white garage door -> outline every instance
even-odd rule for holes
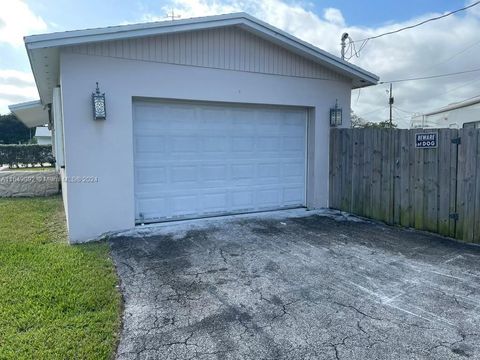
[[[136,222],[150,222],[181,218],[191,218],[233,213],[251,212],[305,206],[306,146],[306,111],[302,109],[280,107],[238,106],[197,103],[163,102],[134,102],[134,140]]]

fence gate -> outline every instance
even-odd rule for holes
[[[480,129],[440,129],[430,130],[372,129],[367,129],[332,129],[330,143],[330,207],[392,224],[435,232],[469,242],[480,243]]]

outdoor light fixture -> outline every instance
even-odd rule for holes
[[[336,102],[335,107],[330,109],[330,126],[332,126],[333,127],[342,125],[342,109],[338,107],[338,100],[336,100]]]
[[[100,93],[99,87],[98,86],[98,82],[96,82],[96,89],[95,93],[92,93],[92,101],[94,120],[105,120],[106,118],[105,93]]]

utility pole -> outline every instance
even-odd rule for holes
[[[394,100],[392,89],[392,83],[390,83],[389,99],[390,115],[389,120],[390,124],[390,128],[393,128],[393,121],[392,112],[393,108]]]

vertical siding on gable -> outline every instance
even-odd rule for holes
[[[347,80],[347,78],[316,63],[239,28],[230,27],[174,34],[169,34],[152,37],[114,41],[66,47],[65,52],[97,56],[102,56],[176,64],[242,71],[301,77],[318,78],[333,80]]]

